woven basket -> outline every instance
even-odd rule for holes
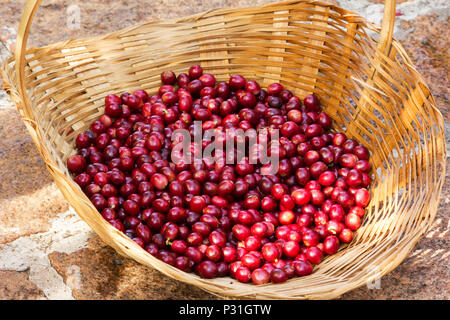
[[[324,2],[308,1],[293,1],[248,8],[214,10],[181,19],[146,23],[98,37],[66,41],[39,48],[26,48],[28,32],[34,15],[41,1],[29,0],[20,23],[14,59],[7,61],[1,68],[4,83],[58,187],[82,219],[108,244],[120,253],[175,279],[188,283],[220,296],[240,298],[279,299],[331,299],[384,275],[400,264],[420,238],[428,231],[436,213],[445,174],[446,155],[443,119],[427,86],[400,43],[392,38],[395,14],[395,0],[387,0],[381,29],[354,13]],[[66,158],[74,152],[74,138],[102,114],[105,95],[140,89],[155,92],[160,84],[160,73],[167,68],[179,73],[198,62],[207,72],[214,73],[221,82],[236,73],[261,82],[263,86],[278,81],[301,97],[313,92],[320,96],[326,111],[334,120],[334,127],[369,147],[374,174],[371,189],[372,199],[361,227],[352,242],[316,266],[312,275],[293,279],[281,284],[252,285],[240,283],[228,277],[209,280],[176,269],[151,256],[134,242],[105,221],[71,177],[65,165]]]

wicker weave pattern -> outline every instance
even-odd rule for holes
[[[142,24],[100,37],[67,41],[40,48],[27,48],[23,83],[27,89],[25,93],[21,91],[14,58],[1,67],[4,82],[45,162],[60,189],[71,205],[102,239],[120,253],[176,279],[195,285],[215,294],[228,297],[274,299],[327,299],[336,297],[392,270],[406,257],[414,245],[427,231],[434,219],[444,178],[446,156],[443,119],[427,86],[399,42],[383,34],[380,41],[388,41],[384,48],[371,36],[378,37],[381,30],[356,14],[327,3],[311,1],[292,1],[242,9],[220,9],[181,19]],[[263,86],[278,81],[301,97],[312,92],[320,96],[326,111],[334,120],[334,127],[368,146],[372,154],[371,163],[375,172],[371,191],[372,199],[363,222],[352,243],[318,265],[311,276],[293,279],[283,284],[252,285],[243,284],[229,278],[207,280],[167,265],[150,255],[104,220],[70,176],[65,165],[66,158],[74,152],[74,138],[103,112],[104,97],[108,94],[143,89],[155,93],[160,83],[159,74],[166,69],[184,73],[195,62],[222,81],[236,73],[261,82]]]

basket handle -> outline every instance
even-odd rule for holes
[[[42,0],[28,0],[23,13],[19,24],[18,33],[16,40],[15,59],[15,68],[20,97],[24,103],[24,107],[30,111],[30,107],[26,92],[25,69],[26,62],[25,59],[25,55],[29,31],[36,12]],[[386,54],[388,54],[390,50],[392,41],[395,18],[395,14],[396,0],[385,0],[384,12],[381,29],[380,37],[378,45],[378,49]]]
[[[380,37],[378,44],[378,49],[388,55],[391,48],[392,41],[393,37],[393,33],[395,22],[395,18],[396,0],[385,0],[384,11],[381,28]]]
[[[26,61],[25,60],[25,54],[29,32],[33,19],[38,8],[42,0],[28,0],[21,18],[19,25],[18,32],[16,40],[15,57],[15,68],[19,93],[20,97],[24,104],[24,107],[29,115],[31,110],[29,102],[26,91],[25,70]]]

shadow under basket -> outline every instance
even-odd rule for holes
[[[26,48],[28,32],[40,0],[28,1],[20,24],[15,56],[1,66],[4,83],[58,187],[78,214],[104,241],[118,252],[175,279],[198,287],[217,295],[230,298],[285,299],[332,299],[388,273],[401,263],[421,237],[428,231],[435,216],[445,175],[446,152],[443,119],[427,86],[400,43],[392,38],[395,14],[395,0],[386,0],[384,18],[380,29],[359,15],[328,3],[311,1],[292,1],[247,8],[214,10],[181,19],[145,23],[99,37],[69,40],[40,48]],[[213,73],[219,81],[227,81],[231,74],[239,74],[261,83],[263,87],[278,81],[301,98],[313,92],[320,97],[323,108],[333,119],[335,129],[364,144],[370,149],[373,180],[370,190],[372,197],[362,224],[353,241],[315,267],[312,275],[294,278],[284,283],[260,285],[244,284],[230,278],[203,279],[193,273],[183,272],[153,257],[122,233],[106,222],[71,177],[66,166],[66,158],[75,152],[74,139],[104,112],[104,96],[143,89],[152,94],[160,87],[160,72],[169,69],[176,73],[185,72],[193,64],[200,64],[206,72]]]

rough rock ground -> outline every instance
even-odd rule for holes
[[[218,298],[197,288],[178,282],[119,255],[99,239],[68,205],[49,175],[14,106],[0,85],[0,168],[0,299],[214,299]],[[107,0],[79,1],[44,0],[33,25],[30,41],[30,45],[39,46],[74,37],[98,35],[120,29],[143,21],[184,16],[217,7],[232,7],[266,3],[271,1],[230,0],[194,1],[157,0],[152,2],[141,0],[131,2]],[[379,280],[378,285],[370,287],[364,286],[343,295],[340,299],[450,299],[449,243],[450,174],[448,171],[438,213],[432,228],[418,243],[408,257],[393,271]],[[395,36],[402,42],[418,68],[429,84],[446,121],[447,145],[450,150],[450,108],[448,100],[448,52],[450,31],[448,21],[450,4],[445,0],[400,0],[397,9],[398,13]],[[18,22],[24,3],[20,1],[0,0],[0,59],[6,58],[14,48],[14,43]],[[381,21],[383,5],[381,0],[339,0],[334,2],[343,7],[355,11],[376,23]],[[65,25],[66,9],[69,5],[78,5],[81,9],[81,22],[79,30],[71,30]]]

